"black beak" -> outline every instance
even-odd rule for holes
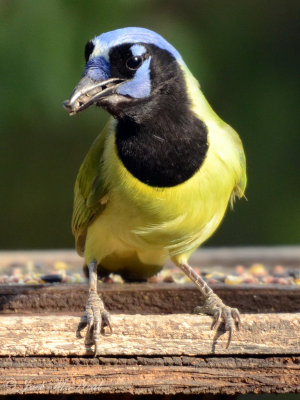
[[[63,102],[64,108],[68,111],[70,115],[74,115],[81,111],[98,102],[103,98],[116,93],[116,89],[123,83],[125,79],[116,78],[112,78],[102,81],[95,81],[91,79],[87,74],[80,80],[78,84],[74,89],[69,99]]]

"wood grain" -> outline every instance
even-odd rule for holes
[[[176,314],[170,315],[121,315],[111,315],[111,320],[114,331],[112,335],[102,337],[101,355],[125,356],[175,356],[182,355],[186,356],[209,355],[271,355],[300,354],[300,314],[268,314],[254,315],[250,314],[242,315],[242,329],[234,333],[230,349],[225,349],[227,334],[220,330],[216,332],[210,329],[211,317],[196,315]],[[80,356],[92,354],[92,349],[85,346],[83,339],[77,338],[75,334],[80,318],[76,316],[66,316],[51,315],[47,316],[0,316],[0,356]]]
[[[203,300],[199,291],[193,283],[182,284],[170,283],[141,283],[137,284],[102,284],[97,286],[101,294],[107,309],[113,312],[128,314],[163,314],[190,313],[196,306],[201,304]],[[85,306],[88,296],[88,284],[60,284],[58,285],[33,286],[21,285],[0,285],[0,313],[55,313],[84,312]],[[229,306],[238,308],[243,313],[275,313],[298,312],[300,308],[300,285],[291,286],[275,285],[231,285],[219,284],[211,286],[215,293]]]
[[[91,394],[114,394],[113,399],[131,399],[131,395],[154,395],[190,394],[211,394],[226,395],[252,393],[292,393],[300,391],[300,357],[235,358],[231,357],[190,357],[186,356],[150,357],[119,357],[79,358],[57,357],[0,358],[0,395],[49,394],[76,394],[76,399]]]

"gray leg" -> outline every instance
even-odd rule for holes
[[[100,341],[100,333],[103,333],[106,326],[109,328],[111,333],[112,333],[111,325],[109,319],[109,313],[107,312],[103,303],[97,292],[97,261],[93,261],[88,265],[89,271],[89,295],[87,303],[85,312],[81,319],[80,323],[78,327],[77,334],[80,335],[80,331],[87,326],[87,331],[85,339],[85,345],[95,345],[95,350],[94,357],[96,357],[98,353]]]
[[[229,332],[228,342],[226,348],[228,348],[230,344],[233,332],[235,325],[238,330],[240,326],[240,316],[239,311],[235,308],[231,308],[225,305],[222,301],[213,291],[201,277],[201,276],[196,273],[191,266],[187,264],[177,264],[189,278],[195,283],[197,287],[205,298],[205,302],[203,306],[196,307],[194,311],[196,313],[201,313],[211,315],[213,316],[213,320],[212,324],[211,329],[215,328],[217,329],[220,324],[221,320],[223,320],[225,324],[225,330]]]

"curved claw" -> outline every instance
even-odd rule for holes
[[[109,313],[105,310],[106,311],[103,311],[101,315],[102,319],[101,332],[103,335],[105,332],[105,327],[108,327],[110,331],[109,335],[110,333],[110,336],[113,332],[109,317]]]
[[[228,349],[230,345],[232,337],[233,330],[232,326],[229,330],[228,339],[226,346],[226,349]]]
[[[234,326],[235,326],[238,331],[240,328],[241,321],[239,311],[235,308],[231,309],[231,308],[228,309],[229,313],[227,321],[225,321],[225,330],[229,332],[228,339],[226,347],[226,349],[228,348],[231,342]]]

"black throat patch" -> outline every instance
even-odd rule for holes
[[[190,121],[188,127],[183,127],[179,125],[175,125],[173,130],[166,126],[159,129],[153,120],[153,127],[145,127],[134,123],[130,121],[119,121],[117,127],[116,142],[119,156],[127,170],[134,176],[145,184],[155,187],[172,187],[184,182],[193,176],[200,167],[204,160],[208,148],[207,141],[207,133],[206,126],[200,121],[195,118]]]
[[[131,174],[142,182],[153,187],[170,187],[178,185],[192,177],[201,166],[206,156],[208,148],[206,125],[194,115],[191,109],[182,72],[176,60],[167,51],[151,47],[151,94],[149,98],[141,100],[124,111],[121,118],[117,116],[118,121],[116,129],[116,144],[119,156],[125,167]]]

